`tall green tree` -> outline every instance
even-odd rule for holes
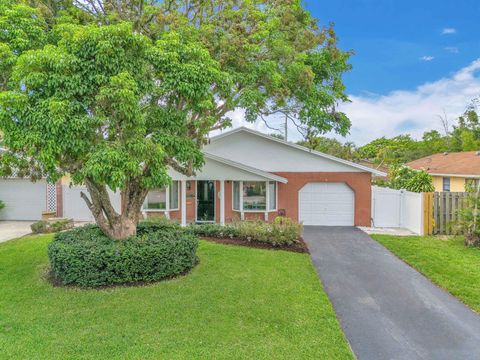
[[[314,137],[307,140],[299,141],[298,144],[320,152],[328,154],[347,160],[354,160],[357,158],[356,153],[356,148],[354,143],[350,142],[342,143],[336,139],[332,138],[322,137]]]
[[[476,102],[474,100],[467,108],[463,115],[459,117],[457,124],[453,128],[451,136],[451,141],[452,151],[475,151],[480,149],[480,123],[479,116],[477,112]]]
[[[2,155],[2,172],[7,173],[14,168],[20,173],[36,177],[45,174],[53,181],[66,173],[71,174],[74,183],[86,183],[90,196],[82,195],[99,225],[110,238],[122,239],[135,234],[140,209],[148,190],[169,183],[167,169],[171,167],[186,175],[193,175],[203,164],[201,150],[210,131],[227,127],[231,124],[228,113],[237,108],[243,108],[249,121],[265,116],[282,113],[298,123],[321,132],[332,130],[345,133],[351,125],[345,115],[336,111],[337,102],[348,100],[340,76],[350,68],[347,62],[349,54],[338,50],[333,28],[321,28],[297,0],[271,1],[250,0],[238,1],[92,1],[77,2],[32,1],[34,18],[40,20],[46,45],[36,44],[34,37],[27,43],[29,51],[15,53],[4,91],[0,95],[0,125],[8,152]],[[121,191],[123,201],[120,214],[114,210],[107,195],[108,188]],[[5,38],[4,43],[11,48],[14,40]],[[48,14],[48,20],[42,20],[42,14]],[[4,25],[0,21],[0,34]]]
[[[46,42],[46,35],[47,25],[39,11],[22,3],[18,3],[12,0],[0,0],[0,91],[7,89],[8,82],[13,66],[20,55],[26,51],[42,47]]]

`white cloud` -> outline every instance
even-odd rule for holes
[[[445,112],[450,121],[454,121],[461,114],[472,99],[480,95],[480,77],[475,74],[480,68],[480,58],[466,67],[458,71],[450,77],[440,79],[436,81],[424,84],[411,91],[395,91],[383,96],[351,96],[352,103],[342,105],[342,110],[347,113],[352,122],[351,134],[347,137],[360,145],[375,138],[383,136],[391,137],[403,133],[409,133],[418,138],[426,131],[433,129],[442,130],[442,126],[438,116]]]
[[[368,94],[357,96],[350,96],[351,102],[340,106],[340,110],[345,112],[352,122],[350,133],[345,139],[333,134],[328,134],[344,141],[354,141],[357,145],[361,145],[381,136],[391,137],[401,134],[408,133],[419,139],[424,132],[433,129],[442,131],[442,125],[438,116],[445,113],[452,122],[461,114],[472,99],[480,95],[480,77],[476,74],[480,69],[480,58],[448,77],[442,78],[436,81],[423,84],[411,91],[401,90],[393,91],[385,95]],[[267,128],[263,122],[259,121],[253,124],[245,122],[243,110],[239,109],[229,114],[233,122],[233,127],[246,126],[267,133],[275,132]],[[292,124],[289,124],[289,140],[295,141],[300,139],[300,135]],[[283,118],[272,119],[271,124],[278,128],[283,127]]]
[[[434,58],[434,56],[426,55],[424,57],[423,55],[420,59],[420,60],[428,62],[428,61],[432,61]]]
[[[459,49],[456,47],[445,47],[444,50],[452,53],[457,54],[459,53]]]
[[[458,31],[454,28],[444,28],[442,31],[442,35],[454,34]]]

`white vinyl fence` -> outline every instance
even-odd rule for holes
[[[372,226],[378,228],[402,228],[407,229],[417,234],[422,235],[424,230],[423,221],[423,194],[411,192],[404,190],[398,190],[374,186],[372,189]]]
[[[63,188],[63,215],[64,217],[73,219],[75,221],[94,221],[93,216],[83,200],[79,194],[83,191],[90,198],[88,191],[86,187],[80,186],[74,186],[70,187],[65,185]],[[109,195],[113,206],[118,213],[121,207],[121,200],[120,193],[115,193],[109,190]]]

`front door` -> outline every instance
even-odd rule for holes
[[[215,186],[214,181],[197,181],[197,222],[215,222]]]

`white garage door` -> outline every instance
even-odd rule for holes
[[[39,181],[34,183],[28,180],[14,179],[0,179],[0,198],[5,204],[5,208],[0,211],[0,220],[37,220],[41,219],[42,212],[46,210],[46,181]]]
[[[354,226],[354,193],[352,189],[344,183],[307,183],[299,192],[299,220],[305,225],[342,226]]]
[[[70,187],[64,184],[63,189],[63,216],[65,217],[74,219],[76,221],[94,221],[94,217],[83,199],[80,195],[82,191],[90,198],[88,190],[83,186],[74,186]],[[121,209],[121,198],[119,192],[113,193],[110,189],[108,190],[112,205],[118,213]]]

